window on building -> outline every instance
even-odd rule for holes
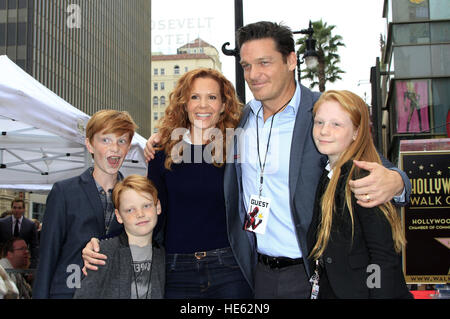
[[[165,75],[165,68],[161,68],[160,70],[160,74],[163,75]]]
[[[158,75],[158,69],[156,68],[154,68],[154,75]]]
[[[18,7],[19,9],[26,8],[27,2],[27,0],[19,0],[18,3]]]
[[[27,57],[27,49],[26,45],[19,45],[21,46],[17,46],[17,59],[26,59]]]
[[[392,14],[393,22],[403,22],[414,21],[429,20],[429,0],[424,0],[420,2],[416,1],[404,0],[398,0],[396,1],[392,1],[392,9],[393,13]]]
[[[156,105],[154,106],[158,105],[158,98],[159,97],[155,96],[153,98],[153,105]]]
[[[161,90],[165,90],[165,82],[161,82],[160,84],[160,88]]]
[[[432,124],[430,120],[430,102],[431,100],[429,95],[430,89],[430,80],[422,79],[424,80],[417,80],[395,81],[395,96],[396,130],[397,133],[427,133],[431,131]]]
[[[431,51],[431,68],[432,76],[440,76],[447,77],[450,73],[450,63],[447,62],[450,61],[450,44],[440,45],[430,45]]]
[[[21,59],[17,59],[16,62],[16,64],[24,70],[26,70],[26,60]]]
[[[180,74],[180,68],[177,64],[175,67],[174,65],[174,74],[176,75]]]
[[[158,83],[154,83],[153,85],[154,87],[153,88],[155,91],[158,90]]]
[[[439,43],[446,42],[450,42],[450,22],[432,22],[428,23],[400,24],[395,24],[393,31],[394,36],[393,40],[395,45],[412,44]]]
[[[430,23],[431,42],[434,43],[450,42],[450,22],[434,22]]]
[[[430,19],[434,20],[441,19],[449,19],[450,17],[450,8],[448,0],[430,0],[430,5],[429,3],[430,9]]]
[[[395,78],[408,78],[427,77],[431,76],[431,54],[429,46],[403,46],[394,48],[395,68]],[[417,63],[418,60],[421,63]]]
[[[6,24],[4,23],[0,23],[0,46],[4,46],[6,42]]]
[[[165,102],[166,104],[165,100],[165,96],[161,96],[160,98],[160,102],[161,106],[165,106]]]
[[[429,23],[416,23],[414,24],[398,24],[394,25],[393,34],[394,32],[394,38],[393,40],[395,45],[404,44],[421,44],[430,42],[430,32]]]
[[[185,73],[188,72],[188,68],[187,65],[184,69]]]
[[[25,23],[18,23],[17,26],[18,26],[17,43],[19,45],[25,45],[26,43],[27,28],[27,24]]]
[[[16,26],[17,28],[17,24],[15,23],[8,23],[7,34],[7,45],[15,45],[16,43],[17,31]]]
[[[2,10],[6,9],[6,0],[0,0],[0,10]]]
[[[450,109],[450,90],[448,89],[450,86],[450,79],[432,79],[432,99],[433,105],[434,129],[434,133],[441,134],[446,134],[446,122],[449,115]]]
[[[8,9],[16,9],[17,7],[17,0],[8,0]]]
[[[153,120],[156,121],[158,120],[158,112],[154,112],[153,116]]]

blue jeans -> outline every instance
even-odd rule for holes
[[[213,298],[220,299],[234,299],[253,298],[253,293],[242,273],[235,259],[230,247],[205,252],[207,253],[175,254],[166,254],[166,275],[165,298],[172,299],[209,299]]]

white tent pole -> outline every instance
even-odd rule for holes
[[[18,159],[23,163],[29,166],[37,171],[42,174],[43,173],[45,173],[37,167],[31,164],[26,162],[24,159],[13,152],[12,153],[9,149],[8,152],[9,153]]]
[[[63,155],[58,155],[50,157],[44,157],[34,159],[26,160],[22,160],[19,162],[8,163],[7,166],[8,168],[14,166],[20,165],[33,163],[38,162],[55,160],[69,157],[65,154],[61,154]],[[9,151],[9,152],[17,157],[16,155]],[[72,161],[70,162],[74,162],[76,161]]]

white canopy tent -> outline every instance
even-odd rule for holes
[[[78,110],[41,84],[4,55],[0,59],[0,188],[40,192],[46,192],[50,190],[53,184],[57,181],[81,174],[92,162],[91,156],[84,146],[85,128],[90,116]],[[130,151],[120,171],[126,176],[130,174],[146,175],[146,164],[143,152],[146,140],[141,136],[135,133]]]

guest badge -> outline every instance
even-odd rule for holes
[[[244,229],[253,232],[260,234],[264,234],[266,229],[267,221],[269,217],[270,200],[269,198],[261,197],[257,195],[252,195],[250,198],[249,210],[246,216],[246,220],[244,225]]]

